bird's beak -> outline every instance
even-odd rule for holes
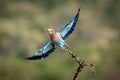
[[[49,34],[51,34],[55,33],[53,29],[49,29],[47,30]]]
[[[48,29],[47,32],[50,32],[50,29]]]

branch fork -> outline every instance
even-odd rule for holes
[[[73,80],[78,80],[78,75],[82,70],[85,66],[89,66],[90,70],[94,75],[95,73],[95,68],[94,64],[85,63],[85,61],[84,61],[78,57],[76,56],[78,55],[73,54],[73,52],[68,49],[65,49],[65,51],[66,51],[70,54],[68,55],[72,55],[70,56],[75,60],[76,64],[77,62],[79,66],[78,67],[75,73],[74,72]]]

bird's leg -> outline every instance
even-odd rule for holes
[[[65,45],[69,48],[71,48],[69,44],[65,42]]]
[[[74,60],[75,58],[75,60],[79,65],[77,69],[75,74],[74,75],[73,80],[77,80],[78,76],[78,75],[82,70],[85,66],[89,66],[92,73],[95,73],[95,69],[93,64],[90,64],[86,63],[78,57],[76,56],[78,55],[73,54],[73,52],[67,49],[63,49],[66,51],[71,55]]]

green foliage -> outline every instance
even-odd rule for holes
[[[1,9],[0,16],[0,64],[1,62],[0,69],[0,80],[72,80],[73,73],[74,73],[78,65],[74,63],[74,62],[68,54],[57,47],[57,48],[54,53],[50,54],[46,59],[42,59],[37,61],[27,61],[23,59],[31,55],[41,47],[49,38],[47,34],[46,29],[51,28],[52,24],[53,28],[58,29],[62,27],[66,22],[73,17],[78,8],[78,6],[81,6],[81,12],[79,20],[76,28],[74,33],[67,39],[68,43],[72,46],[71,50],[75,53],[81,58],[85,60],[95,64],[97,69],[96,80],[120,80],[119,76],[120,72],[119,68],[120,66],[119,61],[120,63],[119,55],[120,57],[119,51],[120,53],[120,32],[119,30],[120,26],[119,22],[120,20],[119,16],[120,12],[119,8],[120,6],[120,1],[118,0],[76,0],[72,1],[68,0],[0,0],[0,11]],[[81,73],[79,76],[81,80],[88,80],[92,78],[92,76],[87,68],[85,68]]]
[[[5,57],[3,58],[2,59],[1,57],[0,62],[2,65],[0,65],[0,79],[3,80],[34,80],[35,78],[36,76],[37,78],[37,71],[34,67],[34,66],[28,63],[26,63],[17,59],[15,59],[12,57],[13,58]]]

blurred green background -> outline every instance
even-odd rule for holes
[[[66,41],[72,46],[71,50],[84,60],[95,64],[96,68],[96,75],[94,76],[89,72],[88,68],[84,68],[82,72],[78,75],[81,80],[91,80],[95,77],[95,80],[120,80],[120,38],[120,0],[0,0],[0,64],[0,80],[72,80],[73,75],[78,65],[74,63],[70,56],[64,51],[57,47],[54,53],[50,54],[47,58],[35,61],[27,61],[23,58],[30,56],[40,48],[49,38],[48,33],[45,31],[49,28],[53,28],[58,31],[61,28],[76,14],[78,8],[81,7],[80,17],[75,31]]]

